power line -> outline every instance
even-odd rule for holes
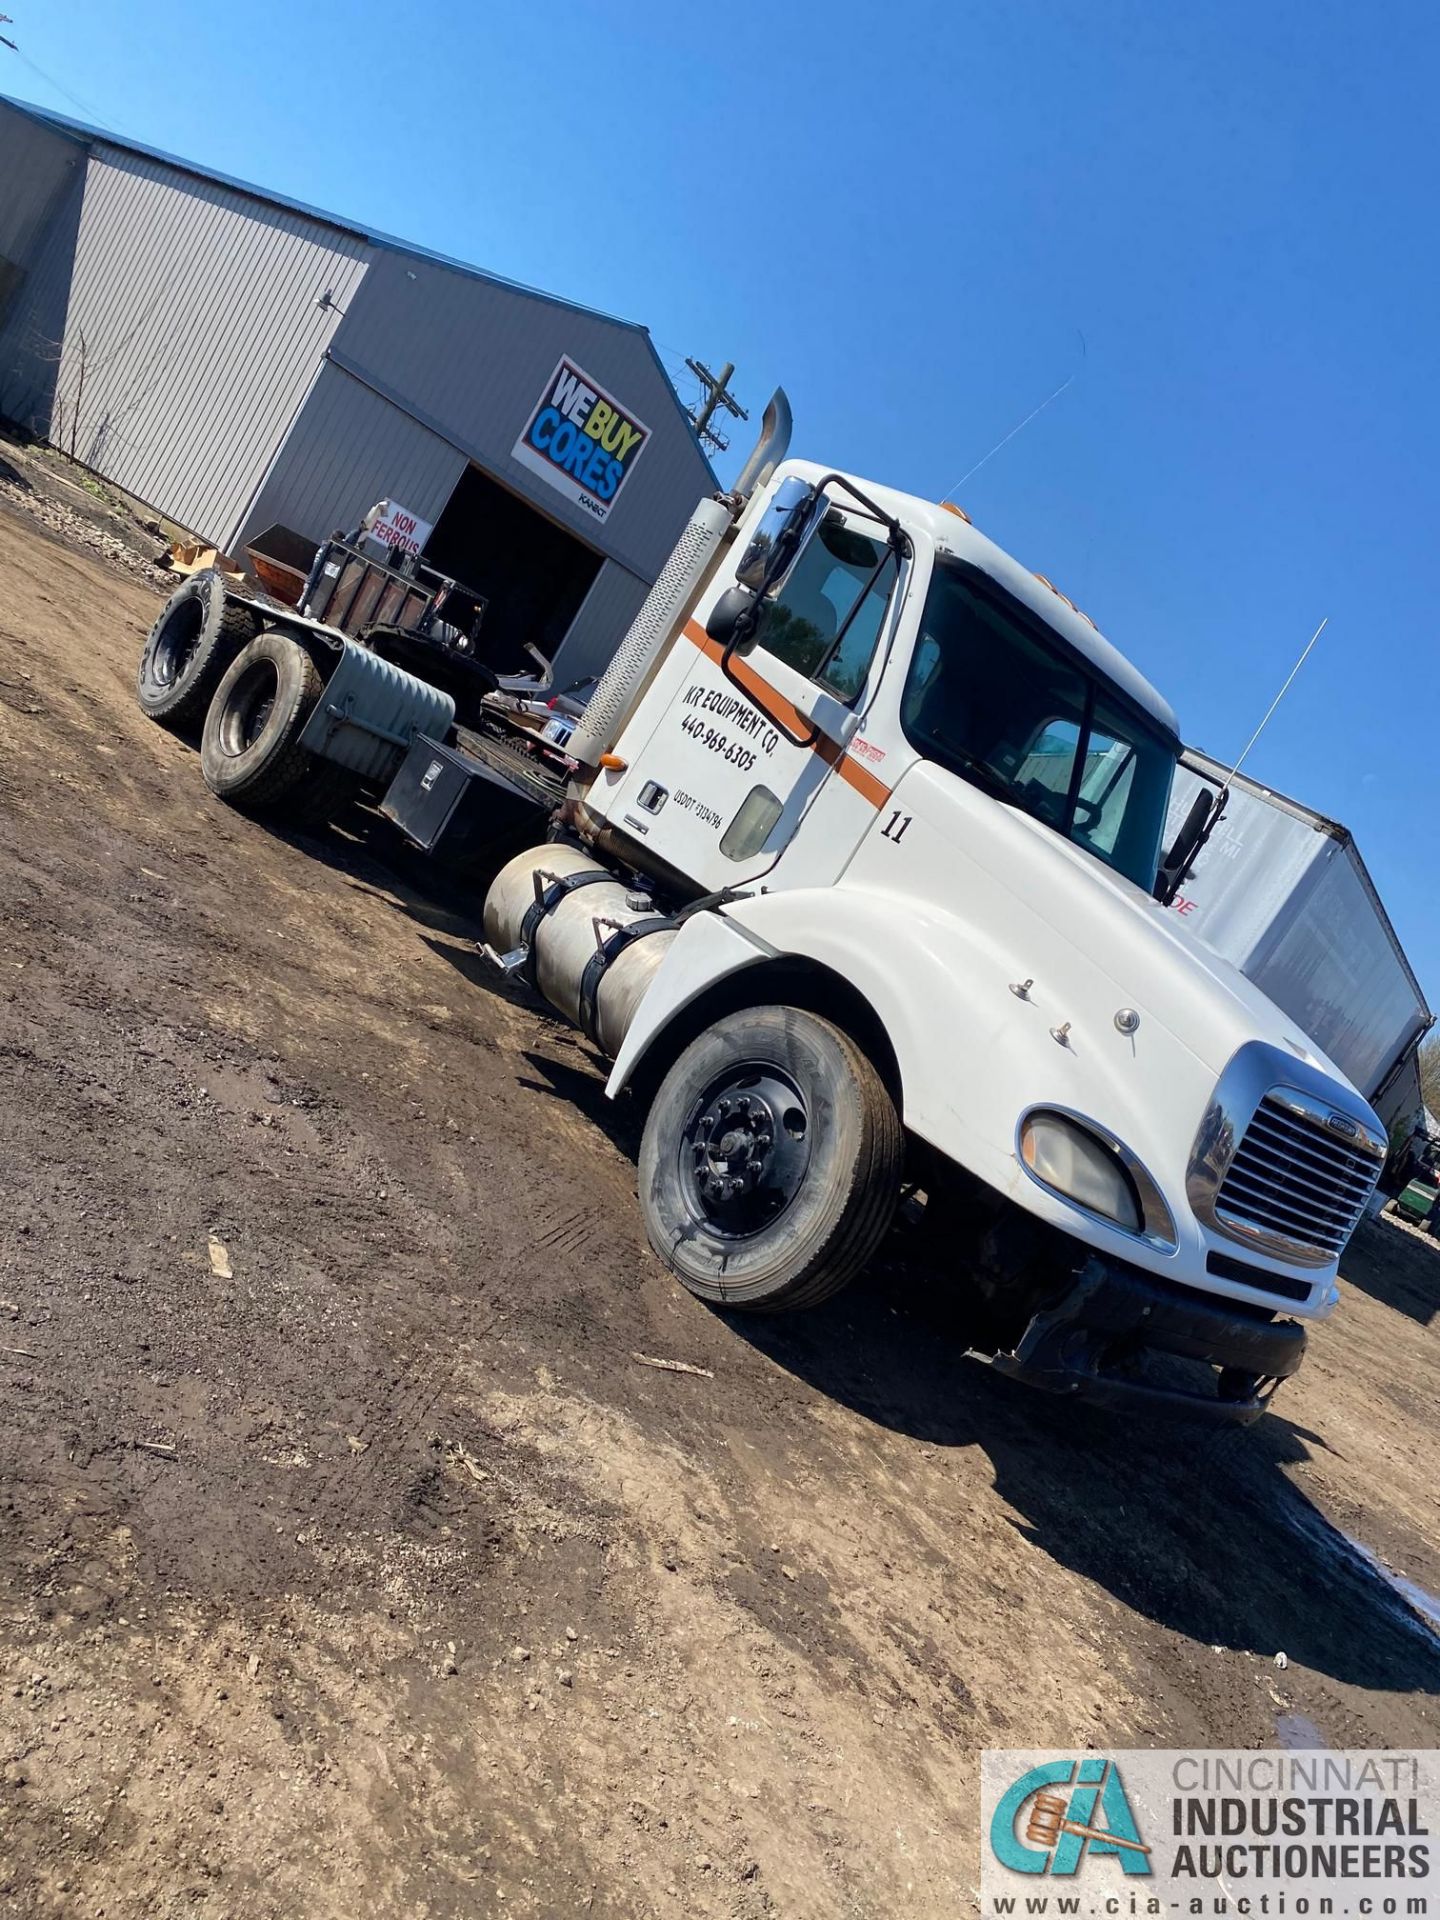
[[[14,53],[17,59],[45,85],[61,96],[84,115],[97,121],[103,119],[102,111],[93,104],[80,98],[38,65],[15,42],[0,33],[0,41]],[[0,13],[0,23],[13,24],[11,17]]]

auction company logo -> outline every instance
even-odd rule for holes
[[[1101,1755],[1047,1761],[1020,1774],[998,1799],[990,1822],[989,1843],[996,1860],[1011,1872],[1073,1876],[1088,1855],[1117,1856],[1125,1874],[1147,1876],[1151,1874],[1150,1849],[1143,1841],[1117,1764]]]
[[[598,521],[603,522],[649,439],[649,429],[569,359],[561,358],[513,451],[513,458],[565,494]]]

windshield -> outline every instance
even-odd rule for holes
[[[1178,743],[1143,717],[1119,691],[1041,622],[973,568],[940,560],[935,569],[903,698],[902,725],[917,750],[1056,830],[1148,890],[1155,878]]]

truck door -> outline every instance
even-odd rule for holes
[[[783,856],[791,880],[790,844],[826,786],[824,845],[804,860],[804,881],[817,884],[839,872],[871,822],[884,788],[847,749],[858,731],[898,603],[899,563],[876,521],[829,504],[779,588],[763,600],[753,635],[727,659],[725,646],[694,619],[616,747],[628,764],[602,808],[613,824],[643,840],[648,855],[668,864],[705,891],[742,886],[772,874]]]

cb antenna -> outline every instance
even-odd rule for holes
[[[1230,797],[1232,784],[1244,762],[1260,737],[1328,623],[1328,615],[1321,620],[1259,724],[1219,786],[1215,799],[1206,815],[1198,814],[1205,797],[1203,787],[1197,794],[1189,815],[1170,851],[1175,863],[1162,865],[1160,880],[1166,888],[1156,894],[1163,905],[1170,905],[1193,870],[1195,862],[1220,823]]]
[[[962,486],[1069,388],[1074,383],[1088,355],[1088,350],[1083,333],[1076,329],[1080,347],[1080,360],[1065,380],[1056,387],[1013,427],[957,480],[942,498],[942,502],[951,500]]]
[[[1226,794],[1241,767],[1271,719],[1328,623],[1328,615],[1321,620],[1265,714],[1223,782],[1222,795]]]

